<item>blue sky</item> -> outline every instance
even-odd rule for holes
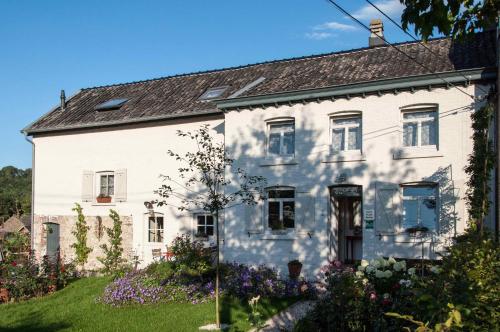
[[[31,167],[31,146],[18,131],[58,104],[60,90],[65,88],[67,97],[81,88],[146,79],[180,73],[219,68],[276,59],[343,50],[367,46],[368,33],[340,13],[325,0],[255,0],[251,1],[229,0],[206,1],[156,0],[89,0],[81,1],[45,0],[2,0],[0,7],[0,167],[8,165],[24,168]],[[363,0],[340,0],[336,1],[367,24],[371,18],[381,16]],[[398,22],[402,8],[398,0],[377,0],[377,4]],[[389,22],[384,20],[386,37],[391,43],[409,39]]]

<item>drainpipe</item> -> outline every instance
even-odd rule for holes
[[[30,235],[31,245],[31,249],[33,252],[34,244],[34,230],[35,232],[34,221],[35,212],[34,208],[35,204],[34,205],[35,191],[35,145],[32,139],[33,138],[30,138],[26,132],[23,132],[24,135],[27,142],[28,141],[32,146],[32,170],[31,201],[31,215],[30,219],[31,229]]]
[[[496,88],[497,98],[496,121],[496,155],[495,188],[495,219],[495,239],[497,242],[500,240],[499,236],[500,214],[500,169],[499,171],[500,163],[500,10],[497,14],[496,41],[496,54],[497,76],[497,84]]]

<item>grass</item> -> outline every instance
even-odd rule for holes
[[[0,305],[0,331],[8,332],[13,331],[90,331],[94,332],[103,331],[198,331],[198,327],[209,323],[213,323],[215,319],[214,315],[215,307],[213,303],[200,304],[196,305],[174,303],[116,308],[104,304],[96,303],[95,299],[100,295],[110,279],[93,277],[78,280],[70,284],[66,288],[51,295],[18,303]],[[231,324],[230,332],[246,331],[252,328],[247,320],[250,309],[247,303],[234,298],[223,298],[222,303],[222,321]],[[295,299],[269,300],[265,299],[261,301],[264,318],[268,318],[296,301]]]

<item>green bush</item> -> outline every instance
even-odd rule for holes
[[[177,273],[190,277],[202,276],[211,272],[212,268],[211,256],[209,251],[203,247],[202,243],[196,240],[192,240],[190,235],[186,234],[183,234],[176,237],[172,242],[170,246],[170,249],[175,257],[172,263],[172,266]]]
[[[153,277],[160,282],[167,279],[171,278],[174,275],[175,271],[172,263],[163,261],[159,261],[161,262],[154,262],[147,266],[146,271],[147,274]]]

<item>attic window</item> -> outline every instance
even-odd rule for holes
[[[129,100],[130,99],[124,98],[115,98],[117,99],[112,99],[100,104],[95,107],[95,110],[99,111],[103,111],[117,109],[119,108]]]
[[[228,87],[226,86],[222,87],[216,87],[207,89],[199,98],[201,100],[209,100],[214,99],[221,96],[225,91]]]

